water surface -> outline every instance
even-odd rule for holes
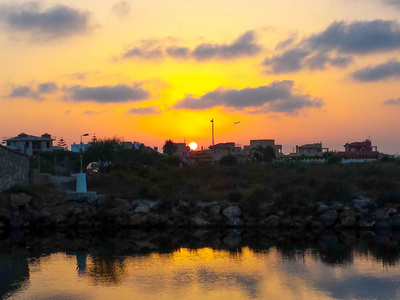
[[[198,231],[194,232],[149,232],[127,231],[117,235],[60,233],[41,236],[19,235],[3,238],[0,249],[0,297],[7,299],[230,299],[400,299],[399,237],[395,234],[377,235],[370,233],[325,234],[320,236],[277,233],[273,235],[259,234],[255,235],[237,231],[217,232]]]

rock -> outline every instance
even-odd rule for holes
[[[323,224],[319,221],[313,221],[311,225],[311,228],[314,230],[320,231],[324,229],[324,228]]]
[[[114,198],[111,202],[114,207],[117,208],[123,206],[129,205],[129,202],[127,200],[119,198]]]
[[[397,230],[400,229],[400,216],[398,215],[396,215],[391,218],[391,222],[392,228]]]
[[[262,226],[264,226],[268,228],[275,228],[279,227],[280,223],[280,217],[279,217],[275,215],[272,215],[267,218],[261,221],[260,224]]]
[[[261,202],[259,205],[260,212],[265,212],[263,213],[269,214],[271,211],[272,204],[267,202]]]
[[[67,217],[65,215],[61,214],[53,214],[49,216],[50,220],[53,224],[57,224],[56,225],[60,223],[65,222],[67,221]]]
[[[240,246],[242,239],[240,235],[241,234],[235,234],[235,233],[228,236],[223,239],[224,244],[228,246],[229,248],[234,249],[238,248]]]
[[[243,219],[242,221],[240,218],[230,218],[230,219],[226,221],[226,225],[234,227],[240,227],[244,225]]]
[[[278,210],[276,213],[277,216],[283,218],[285,216],[285,212],[281,209],[282,210]]]
[[[205,210],[205,211],[209,210],[212,206],[217,205],[218,205],[218,203],[214,201],[215,202],[198,202],[196,205],[197,209],[200,210]]]
[[[23,193],[18,193],[20,194],[11,194],[10,197],[10,205],[15,209],[17,209],[27,204],[31,201],[31,196],[27,195]]]
[[[20,215],[15,215],[11,217],[10,222],[10,227],[14,229],[23,227],[24,222]]]
[[[195,227],[199,227],[208,226],[210,223],[207,221],[198,216],[197,216],[190,218],[190,222],[191,226]]]
[[[146,224],[147,220],[147,216],[142,214],[135,214],[130,217],[130,224],[133,226],[141,226]]]
[[[5,229],[6,228],[6,224],[2,221],[0,221],[0,230]]]
[[[334,204],[332,208],[337,211],[339,211],[337,212],[341,211],[345,210],[345,208],[344,204],[340,203],[335,203],[337,204]]]
[[[385,221],[383,221],[376,223],[374,226],[374,228],[377,230],[387,231],[391,230],[391,224],[389,222]]]
[[[237,206],[229,206],[223,210],[223,214],[229,219],[231,219],[239,217],[242,213],[239,207]]]
[[[361,198],[359,199],[355,199],[354,202],[354,207],[358,207],[359,209],[363,209],[367,208],[370,209],[374,207],[375,206],[374,201],[368,198]]]
[[[356,223],[355,213],[354,212],[349,210],[346,210],[339,214],[339,216],[340,224],[345,227],[353,227]]]
[[[318,208],[317,212],[320,214],[322,214],[328,211],[329,210],[329,206],[325,205],[326,204],[321,204]]]
[[[397,212],[396,208],[389,208],[387,214],[388,212],[389,217],[391,217],[397,213]]]
[[[148,213],[147,215],[147,219],[150,225],[155,226],[161,225],[160,224],[160,216],[158,214]]]
[[[136,213],[148,213],[153,206],[156,205],[157,202],[156,201],[146,200],[140,199],[142,200],[136,200],[131,203],[138,206],[136,208],[134,211]]]
[[[219,215],[221,210],[221,209],[220,205],[215,205],[211,206],[211,207],[209,211],[209,214],[213,216],[215,215]]]
[[[338,212],[337,214],[336,210],[329,210],[324,213],[320,215],[320,219],[323,224],[327,227],[332,227],[335,223],[338,218]]]
[[[390,218],[388,213],[389,212],[383,209],[380,209],[376,211],[376,220],[381,221],[388,221]]]
[[[9,220],[11,217],[10,212],[7,210],[3,208],[0,208],[0,217],[1,219],[5,219]]]
[[[176,226],[174,222],[172,220],[168,220],[165,224],[166,227],[172,227]]]

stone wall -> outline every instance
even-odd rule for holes
[[[5,147],[0,145],[0,192],[8,189],[12,186],[18,184],[24,183],[28,183],[29,179],[29,157],[23,154],[20,154],[10,150]]]

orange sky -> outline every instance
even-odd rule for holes
[[[290,0],[170,1],[158,0],[136,1],[34,1],[0,1],[0,104],[0,137],[13,137],[23,132],[37,136],[47,132],[58,139],[62,137],[70,144],[79,140],[81,134],[86,133],[102,138],[116,136],[161,148],[166,139],[196,141],[200,146],[207,147],[211,144],[211,119],[215,119],[215,142],[233,141],[243,146],[251,139],[275,139],[276,143],[283,144],[283,153],[288,154],[295,145],[319,142],[333,150],[342,150],[345,143],[370,138],[381,152],[399,153],[400,145],[396,130],[400,124],[399,54],[400,46],[400,5],[390,0],[312,0],[308,1]]]

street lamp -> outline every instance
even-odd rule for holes
[[[77,179],[76,192],[81,193],[85,193],[87,192],[86,179],[86,175],[87,174],[83,173],[82,158],[82,151],[83,153],[82,145],[83,145],[82,141],[82,137],[84,136],[88,136],[90,134],[86,133],[80,136],[80,149],[80,162],[81,168],[80,173],[77,174]]]
[[[82,148],[83,144],[82,139],[83,136],[87,136],[90,134],[86,133],[84,135],[83,133],[80,137],[80,156],[81,168],[81,172],[79,173],[83,173],[82,158],[82,154],[83,150]]]

